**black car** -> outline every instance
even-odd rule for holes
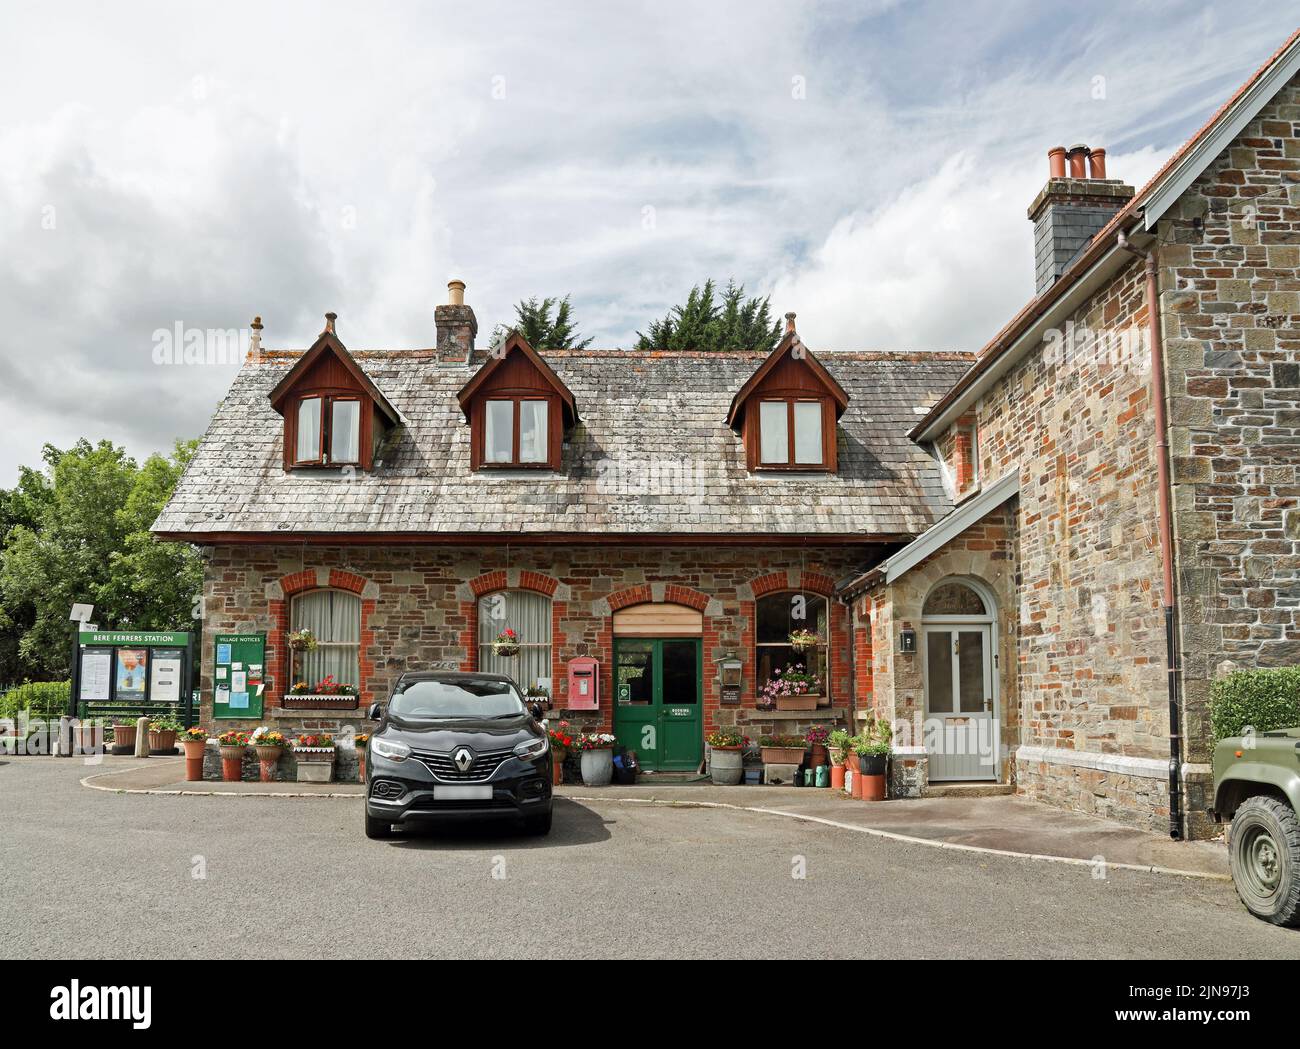
[[[428,672],[404,674],[398,679],[386,706],[372,705],[369,717],[379,722],[368,743],[364,832],[370,838],[389,837],[393,824],[419,821],[506,819],[521,821],[528,832],[545,836],[552,824],[552,761],[548,736],[540,722],[540,708],[528,706],[510,677],[484,673]]]

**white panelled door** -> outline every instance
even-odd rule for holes
[[[998,774],[999,726],[994,683],[991,627],[985,624],[955,624],[923,627],[923,654],[927,713],[924,734],[931,782],[954,781],[996,781]]]

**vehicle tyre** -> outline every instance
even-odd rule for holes
[[[1235,813],[1229,829],[1228,842],[1232,877],[1239,896],[1246,908],[1257,917],[1278,925],[1293,926],[1300,924],[1300,824],[1295,813],[1284,801],[1271,797],[1252,797],[1245,801]]]
[[[527,817],[524,821],[524,829],[527,834],[537,836],[544,836],[549,834],[552,826],[552,813],[548,812],[543,815]]]
[[[392,825],[390,821],[372,818],[367,811],[364,816],[366,838],[372,839],[386,839],[392,836]]]

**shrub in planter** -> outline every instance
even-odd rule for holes
[[[548,728],[552,760],[553,785],[561,785],[563,781],[563,766],[569,752],[575,748],[576,740],[569,730],[569,722],[562,720],[553,728]]]
[[[256,750],[259,761],[259,777],[261,782],[272,782],[275,777],[275,768],[284,752],[290,746],[287,738],[281,733],[266,726],[260,726],[250,736],[250,745]]]
[[[857,756],[860,776],[855,778],[854,795],[870,801],[881,800],[885,797],[888,757],[891,750],[892,729],[888,721],[874,718],[866,727],[862,733],[853,739],[853,749]],[[861,779],[861,789],[860,794],[856,783]]]
[[[1300,667],[1237,671],[1212,683],[1210,706],[1211,727],[1216,740],[1241,735],[1248,725],[1256,732],[1300,726]]]
[[[852,751],[851,743],[853,738],[849,732],[843,729],[836,729],[830,733],[827,744],[831,763],[830,786],[834,789],[842,789],[845,784],[846,763],[848,756]]]
[[[613,768],[613,749],[617,741],[614,735],[606,733],[581,733],[575,741],[574,749],[579,753],[582,779],[585,786],[601,786],[608,785],[612,778]]]
[[[811,751],[811,767],[816,768],[826,765],[828,761],[827,744],[830,733],[828,727],[815,725],[809,728],[805,735],[805,741]]]
[[[239,782],[242,777],[242,760],[250,739],[249,733],[239,730],[231,730],[219,735],[218,740],[223,766],[223,780],[229,782]]]
[[[706,740],[710,749],[709,768],[712,780],[715,785],[738,785],[743,777],[743,750],[749,739],[734,730],[719,730],[707,735]]]

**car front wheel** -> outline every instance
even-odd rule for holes
[[[1228,840],[1232,877],[1239,896],[1246,908],[1257,917],[1278,925],[1293,926],[1300,924],[1300,824],[1294,811],[1283,801],[1270,797],[1253,797],[1244,802],[1234,815],[1229,830]]]
[[[375,819],[365,812],[364,819],[366,837],[370,839],[385,839],[391,837],[392,831],[392,824],[386,820]]]

